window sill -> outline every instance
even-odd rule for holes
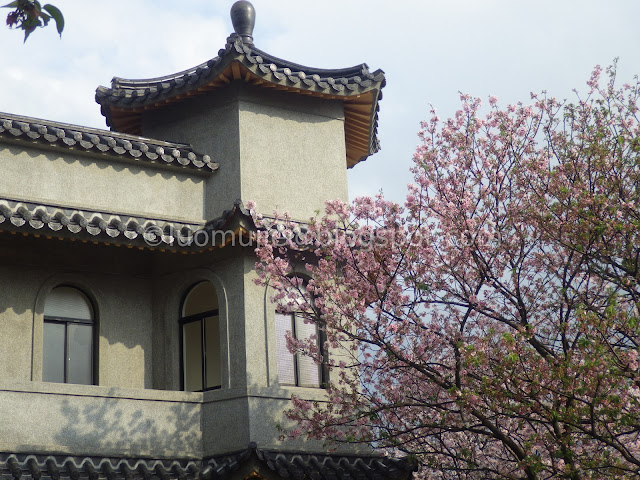
[[[97,397],[155,401],[178,402],[201,403],[203,394],[196,392],[191,392],[113,387],[106,386],[71,384],[32,381],[34,382],[10,382],[0,383],[0,392],[11,392],[89,397]]]
[[[123,399],[147,401],[195,403],[209,403],[221,401],[230,401],[242,398],[263,398],[287,401],[294,395],[302,399],[316,401],[327,401],[326,390],[321,388],[302,387],[283,385],[275,385],[271,387],[258,387],[210,390],[203,392],[192,392],[146,389],[55,383],[33,381],[35,382],[8,382],[0,383],[0,396],[4,392],[9,392],[45,395],[53,395],[83,397]]]

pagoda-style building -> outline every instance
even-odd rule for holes
[[[378,104],[385,81],[383,71],[370,72],[366,65],[327,71],[284,61],[254,47],[252,35],[255,12],[249,2],[239,1],[231,8],[234,32],[215,58],[189,70],[149,80],[112,79],[111,87],[98,87],[95,97],[111,131],[0,113],[0,356],[0,474],[3,478],[45,480],[227,479],[406,480],[414,469],[407,461],[380,456],[374,452],[342,449],[330,454],[318,443],[280,438],[278,427],[293,427],[283,414],[292,395],[323,401],[326,372],[316,364],[287,352],[283,333],[289,329],[299,336],[312,334],[293,318],[277,313],[266,289],[255,284],[255,257],[251,240],[255,225],[243,204],[255,200],[259,212],[288,211],[294,219],[305,222],[329,199],[347,200],[346,171],[378,150],[377,129]]]

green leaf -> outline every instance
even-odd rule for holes
[[[60,10],[56,7],[50,4],[46,4],[42,9],[44,10],[55,20],[56,24],[57,32],[61,35],[63,31],[64,27],[64,18]]]
[[[16,0],[6,5],[4,5],[1,7],[0,8],[15,8],[18,6],[19,2],[20,1]]]
[[[40,12],[40,17],[42,20],[44,24],[44,26],[47,26],[51,18],[52,17],[42,12]]]
[[[23,43],[26,42],[26,41],[29,36],[35,29],[35,27],[26,27],[28,28],[24,28],[25,34],[24,40]]]

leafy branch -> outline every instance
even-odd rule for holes
[[[25,34],[24,40],[25,42],[31,33],[38,27],[46,27],[53,18],[58,34],[62,34],[64,27],[64,18],[60,10],[53,5],[47,4],[43,6],[36,0],[15,0],[1,8],[8,8],[13,10],[7,15],[6,23],[9,27],[23,30]]]

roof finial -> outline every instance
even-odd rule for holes
[[[240,0],[235,2],[231,8],[231,18],[235,33],[239,35],[244,43],[249,45],[253,45],[253,38],[252,36],[255,23],[255,10],[252,4],[248,1],[244,0]]]

